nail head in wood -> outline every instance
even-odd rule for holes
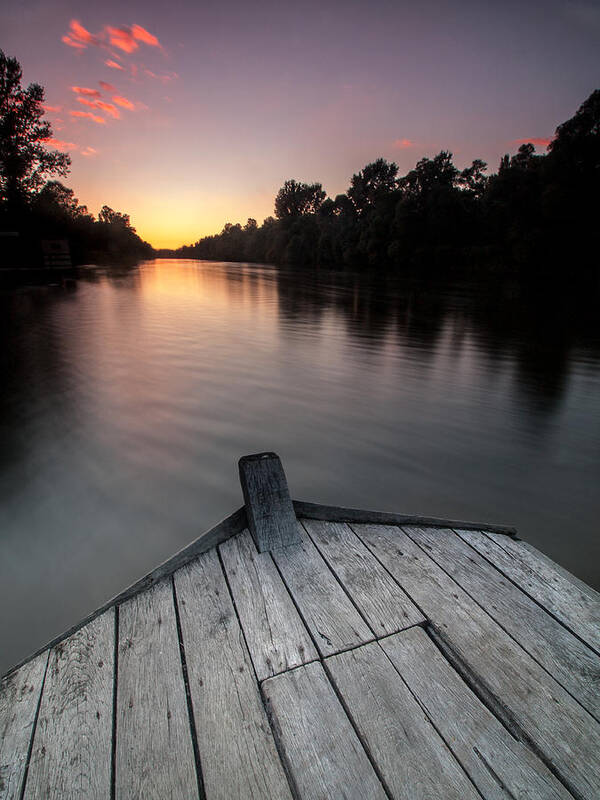
[[[282,464],[278,456],[271,452],[243,456],[239,461],[239,471],[249,527],[259,552],[266,551],[300,542],[295,514]]]

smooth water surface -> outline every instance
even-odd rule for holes
[[[279,271],[267,266],[186,261],[154,261],[123,275],[98,270],[68,286],[21,289],[0,295],[2,339],[0,413],[0,673],[132,582],[242,504],[236,461],[243,454],[272,449],[282,455],[293,497],[312,501],[517,525],[520,534],[595,587],[600,587],[599,505],[600,467],[600,343],[597,308],[592,302],[582,309],[560,298],[550,302],[510,286],[479,291],[397,283],[347,274]]]

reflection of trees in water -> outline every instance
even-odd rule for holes
[[[536,430],[552,419],[566,394],[574,349],[585,352],[592,363],[600,364],[600,322],[597,312],[598,287],[586,290],[572,286],[553,291],[499,279],[480,284],[404,281],[384,275],[325,270],[276,270],[255,265],[223,266],[212,262],[204,276],[212,290],[217,286],[233,310],[240,303],[250,303],[260,315],[265,303],[277,303],[282,340],[295,336],[299,325],[327,335],[324,324],[338,326],[352,343],[381,351],[392,341],[405,351],[414,350],[414,369],[426,370],[437,353],[458,364],[467,347],[474,347],[481,381],[487,375],[490,391],[509,367],[513,380],[510,394],[523,423]],[[72,401],[67,361],[85,357],[86,338],[97,336],[97,330],[79,331],[75,325],[57,326],[54,316],[60,303],[69,302],[69,291],[77,299],[77,288],[85,282],[106,281],[111,287],[133,290],[115,294],[119,331],[125,338],[137,336],[139,317],[130,309],[141,300],[142,279],[138,271],[90,271],[83,279],[61,288],[0,294],[0,368],[3,379],[0,389],[0,465],[15,464],[40,433],[35,424],[48,416],[40,411],[44,404],[63,404],[56,418],[74,418],[78,410],[63,407]],[[196,292],[194,281],[186,291]]]
[[[25,451],[44,431],[35,428],[49,420],[47,414],[40,415],[39,407],[55,402],[63,404],[69,402],[70,393],[66,389],[68,374],[64,367],[65,347],[61,339],[64,333],[52,320],[56,301],[65,302],[77,290],[74,283],[62,289],[40,289],[33,291],[0,293],[0,373],[3,377],[0,387],[0,476],[6,468],[12,467],[24,457]],[[51,414],[50,419],[68,418],[70,412],[61,410],[60,414]],[[9,490],[0,479],[0,495]],[[13,482],[10,491],[15,491]]]
[[[586,291],[580,287],[545,289],[538,284],[529,286],[499,279],[477,285],[456,283],[403,281],[381,275],[315,270],[297,272],[284,270],[276,273],[282,336],[292,320],[318,325],[326,312],[333,312],[344,326],[349,337],[382,346],[390,331],[394,332],[399,345],[405,348],[418,348],[420,359],[432,357],[438,349],[442,332],[448,330],[452,352],[459,352],[469,336],[484,359],[484,367],[491,373],[497,372],[509,361],[515,364],[515,389],[518,403],[534,417],[540,418],[555,412],[564,396],[573,349],[585,347],[593,358],[600,358],[600,321],[597,314],[598,287]]]

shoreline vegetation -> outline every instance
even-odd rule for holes
[[[490,271],[543,280],[563,275],[566,266],[570,276],[598,277],[600,230],[598,223],[598,199],[600,188],[600,90],[595,90],[572,118],[558,126],[545,155],[536,155],[534,143],[523,142],[515,155],[503,155],[497,173],[488,175],[486,163],[478,159],[461,171],[453,164],[451,152],[443,151],[432,158],[422,158],[408,174],[399,177],[397,164],[379,158],[352,176],[347,192],[328,199],[320,183],[308,184],[288,179],[275,198],[275,217],[268,217],[260,227],[253,218],[244,225],[227,223],[220,234],[204,237],[193,244],[170,251],[158,251],[156,256],[271,263],[278,265],[342,266],[376,271],[447,273],[460,263],[460,272]]]
[[[7,57],[0,49],[0,268],[25,268],[30,271],[44,266],[44,242],[66,241],[68,259],[74,266],[88,263],[135,264],[139,259],[153,257],[154,248],[138,236],[128,214],[118,212],[104,205],[96,218],[75,198],[73,190],[62,184],[57,178],[68,176],[71,160],[68,154],[51,150],[52,130],[50,123],[44,120],[44,88],[34,83],[25,88],[21,85],[22,71],[17,59]]]
[[[42,241],[67,240],[72,264],[126,264],[153,257],[174,257],[363,270],[401,274],[496,273],[543,281],[564,278],[598,278],[600,161],[600,90],[594,90],[573,117],[559,126],[544,155],[536,154],[534,143],[524,142],[515,154],[502,156],[497,173],[487,174],[487,164],[478,158],[461,171],[453,164],[452,153],[443,150],[433,158],[422,158],[405,176],[398,176],[398,166],[380,157],[352,176],[347,193],[328,198],[320,183],[309,184],[287,179],[275,198],[275,216],[267,217],[261,226],[251,217],[244,225],[227,223],[221,232],[173,250],[156,250],[137,235],[128,215],[104,206],[96,219],[58,179],[69,174],[70,156],[48,149],[53,137],[50,123],[44,120],[44,90],[39,84],[21,85],[22,72],[18,61],[0,52],[0,267],[37,267],[43,264]]]

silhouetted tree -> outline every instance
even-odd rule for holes
[[[453,264],[518,270],[520,275],[547,280],[552,273],[549,265],[569,256],[573,270],[586,263],[597,267],[597,253],[600,248],[600,227],[596,221],[600,186],[600,90],[587,99],[573,118],[559,126],[546,155],[538,155],[532,143],[523,143],[515,154],[502,157],[497,174],[488,176],[486,163],[477,158],[461,171],[454,165],[451,152],[442,151],[432,158],[422,158],[404,177],[398,177],[398,166],[379,158],[352,176],[348,192],[327,200],[320,184],[307,185],[288,180],[275,199],[277,219],[269,218],[260,226],[226,226],[219,236],[205,238],[180,252],[198,257],[259,260],[277,263],[340,265],[378,269],[447,269]]]
[[[84,205],[79,205],[79,201],[74,195],[74,191],[58,181],[53,180],[46,183],[35,199],[35,205],[37,209],[43,213],[50,214],[55,214],[59,213],[73,219],[87,215],[92,219],[91,215],[88,215],[88,208]]]
[[[104,205],[99,212],[98,217],[99,222],[104,224],[120,226],[128,229],[135,233],[135,229],[131,227],[130,220],[130,215],[115,211],[107,205]]]
[[[371,207],[380,199],[397,188],[397,180],[398,166],[393,162],[387,162],[384,158],[380,158],[375,161],[366,165],[361,171],[353,175],[351,179],[351,184],[347,194],[358,213],[363,213]]]
[[[7,57],[0,49],[0,199],[6,202],[24,201],[41,187],[48,175],[66,176],[70,163],[70,158],[67,154],[48,150],[45,144],[53,136],[50,123],[42,120],[43,114],[44,89],[38,84],[32,83],[26,89],[21,86],[22,71],[17,59]]]
[[[596,169],[600,161],[600,90],[595,90],[581,106],[573,117],[557,127],[555,137],[550,143],[548,149],[551,154],[557,158],[564,155],[570,158],[572,166],[577,169]]]
[[[42,120],[44,91],[38,84],[30,84],[26,89],[21,86],[22,71],[16,59],[7,57],[0,50],[0,227],[19,233],[16,257],[10,254],[11,266],[20,263],[27,266],[35,266],[41,262],[40,240],[62,238],[68,239],[74,264],[89,261],[104,261],[132,262],[152,254],[152,247],[138,237],[128,215],[103,206],[97,222],[84,205],[80,205],[72,190],[55,179],[47,180],[51,175],[66,175],[71,162],[67,154],[47,150],[45,144],[51,140],[52,131],[49,123]]]
[[[448,189],[453,188],[458,182],[459,172],[452,162],[452,152],[442,151],[432,159],[426,158],[421,159],[407,175],[399,181],[399,185],[405,197],[416,199],[425,198],[428,194],[441,188]]]
[[[289,219],[308,214],[312,214],[317,212],[326,196],[320,183],[309,184],[301,183],[292,179],[286,181],[275,198],[275,214],[278,219]]]
[[[458,184],[474,198],[480,199],[484,195],[488,182],[488,177],[484,174],[487,169],[487,163],[479,159],[475,159],[470,167],[463,169],[458,178]]]

